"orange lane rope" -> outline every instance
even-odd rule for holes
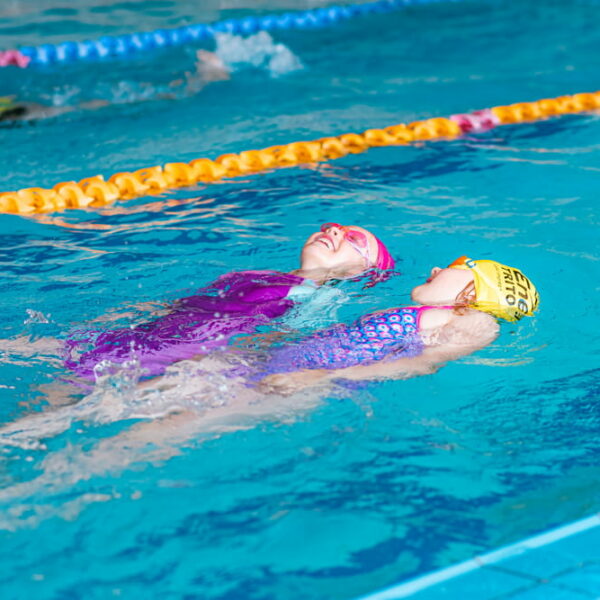
[[[0,213],[20,214],[24,215],[77,208],[103,206],[119,200],[126,200],[171,189],[220,180],[277,168],[335,159],[350,154],[364,152],[372,147],[410,144],[417,141],[455,138],[469,131],[480,131],[500,125],[540,120],[551,117],[600,109],[600,91],[491,108],[448,118],[435,118],[387,127],[383,129],[370,129],[360,134],[351,133],[304,142],[298,142],[261,149],[222,155],[214,160],[203,158],[193,160],[189,163],[175,162],[128,172],[115,173],[107,181],[100,175],[73,182],[58,183],[51,189],[33,187],[11,192],[0,193]]]

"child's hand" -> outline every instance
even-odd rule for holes
[[[283,395],[281,396],[290,395],[304,388],[323,383],[328,380],[330,373],[327,369],[317,369],[313,370],[303,370],[291,373],[274,374],[266,377],[261,380],[258,385],[259,390],[265,393]]]

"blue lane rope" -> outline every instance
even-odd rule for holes
[[[26,46],[15,49],[27,59],[27,66],[40,65],[63,64],[100,59],[107,57],[126,57],[131,54],[163,48],[179,46],[212,38],[217,33],[226,33],[246,35],[261,31],[323,28],[359,16],[386,13],[411,6],[429,4],[443,0],[380,0],[356,5],[339,5],[301,11],[266,15],[258,17],[250,16],[238,19],[229,19],[209,24],[194,24],[172,29],[160,29],[150,32],[126,34],[118,36],[104,36],[95,40],[87,40],[78,42],[68,41],[56,44],[45,44],[38,46]]]

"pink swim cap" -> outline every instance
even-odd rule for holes
[[[385,270],[394,268],[395,262],[393,258],[386,247],[380,239],[374,236],[376,240],[377,244],[378,251],[377,256],[377,260],[375,266],[379,269]]]

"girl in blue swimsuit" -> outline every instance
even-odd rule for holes
[[[417,306],[389,309],[362,317],[351,325],[338,325],[319,331],[296,344],[272,350],[269,357],[252,377],[264,390],[285,393],[303,386],[336,378],[363,379],[374,377],[403,377],[432,372],[445,362],[471,353],[491,343],[498,334],[497,318],[515,321],[526,315],[531,316],[538,306],[539,296],[533,283],[519,270],[491,260],[475,260],[462,256],[444,269],[434,268],[426,282],[413,289],[411,295]]]

